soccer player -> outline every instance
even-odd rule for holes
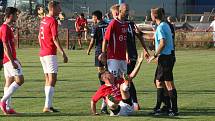
[[[89,56],[92,48],[93,48],[94,43],[95,45],[95,66],[97,67],[98,73],[98,77],[101,85],[105,84],[104,83],[101,79],[101,73],[102,73],[106,70],[105,66],[102,62],[98,60],[98,56],[102,53],[102,44],[104,36],[106,29],[106,28],[108,25],[108,23],[104,22],[102,19],[102,12],[98,10],[92,13],[92,17],[94,24],[93,28],[92,26],[91,41],[88,48],[87,53]],[[105,113],[109,113],[107,111],[107,106],[103,103],[101,108],[101,112]]]
[[[154,8],[156,9],[151,9],[151,13],[152,19],[158,25],[156,29],[155,36],[155,53],[153,57],[152,55],[148,61],[149,63],[153,60],[157,58],[158,58],[158,63],[156,71],[156,86],[158,90],[164,88],[164,86],[167,88],[171,103],[171,106],[168,113],[169,116],[174,116],[178,115],[177,98],[177,93],[173,80],[173,72],[172,74],[173,66],[173,57],[171,53],[173,49],[173,40],[171,30],[169,26],[166,22],[163,21],[164,17],[163,10],[162,8]],[[162,83],[164,84],[163,86]]]
[[[114,76],[117,77],[123,73],[127,73],[126,53],[126,46],[128,25],[126,21],[125,23],[125,18],[128,11],[126,11],[126,8],[127,4],[121,4],[119,10],[119,16],[111,21],[107,28],[105,35],[105,36],[102,47],[102,53],[100,54],[99,59],[104,63],[106,63],[107,60],[107,64],[109,72],[113,73]],[[106,52],[107,50],[107,54]]]
[[[118,4],[114,4],[116,5],[111,6],[110,10],[112,15],[113,19],[117,19],[117,18],[119,14],[119,9],[120,5]]]
[[[87,30],[86,32],[87,28],[86,30],[87,26],[87,19],[84,18],[84,14],[82,12],[79,17],[76,19],[75,24],[76,31],[78,35],[78,43],[80,48],[82,48],[82,43],[81,39],[82,37],[82,33],[85,32],[85,41],[87,39],[86,35],[87,37]],[[73,50],[75,47],[75,43],[73,46]]]
[[[16,53],[14,41],[14,35],[11,26],[11,24],[17,20],[17,14],[18,10],[16,8],[12,7],[8,7],[5,11],[5,21],[2,25],[0,29],[0,38],[3,43],[4,51],[3,63],[5,80],[4,93],[3,97],[1,99],[0,105],[1,109],[5,115],[8,114],[16,114],[16,111],[13,109],[12,108],[10,104],[12,95],[24,82],[24,77],[22,72],[22,68],[20,62],[17,58]]]
[[[210,29],[213,29],[213,43],[215,48],[215,17],[214,15],[214,19],[210,25],[206,30],[207,33]]]
[[[107,71],[102,74],[102,79],[105,83],[105,84],[101,86],[93,96],[91,102],[91,110],[93,115],[98,115],[98,113],[96,111],[96,104],[101,98],[105,99],[106,102],[111,111],[110,115],[113,116],[115,115],[124,116],[130,115],[134,112],[133,105],[130,95],[129,90],[130,83],[132,79],[136,76],[139,71],[141,65],[143,60],[143,55],[142,53],[140,58],[139,56],[138,62],[135,68],[131,74],[127,77],[125,76],[122,76],[124,77],[117,80],[114,79],[116,79],[113,74]]]
[[[64,64],[68,62],[68,59],[63,49],[60,44],[58,37],[58,24],[56,18],[55,20],[55,16],[58,16],[61,11],[60,3],[55,1],[50,1],[48,5],[49,12],[47,16],[42,19],[40,26],[39,37],[38,35],[40,46],[40,59],[43,69],[45,76],[45,105],[43,111],[44,112],[58,112],[57,110],[53,108],[52,102],[54,93],[54,89],[57,79],[58,66],[57,61],[57,48],[63,57]]]
[[[3,61],[4,49],[3,44],[1,39],[0,41],[0,71],[2,69],[3,65]],[[1,35],[0,34],[0,36],[1,36]]]
[[[127,73],[130,74],[132,72],[135,67],[137,60],[138,55],[136,47],[136,35],[140,41],[144,51],[144,56],[147,60],[149,56],[149,55],[148,51],[146,47],[142,32],[139,29],[133,21],[129,20],[129,14],[127,14],[126,17],[126,21],[128,24],[127,42],[127,46],[128,58],[129,61],[127,65],[127,70],[128,68]],[[135,111],[140,109],[137,98],[135,86],[134,86],[133,82],[131,82],[131,86],[129,90],[134,106]],[[129,6],[128,7],[127,5],[126,10],[129,11]],[[129,13],[128,11],[127,13]]]

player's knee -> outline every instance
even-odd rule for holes
[[[124,82],[121,86],[121,90],[125,92],[129,91],[129,86],[126,84]]]
[[[16,79],[16,83],[20,86],[24,83],[24,77],[25,76],[21,75],[15,78],[18,78]]]

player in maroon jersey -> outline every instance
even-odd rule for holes
[[[117,77],[123,73],[127,73],[126,53],[126,47],[128,24],[129,23],[125,22],[125,18],[128,11],[126,9],[127,4],[121,4],[119,8],[119,15],[118,17],[113,19],[109,24],[106,31],[103,43],[102,50],[103,53],[100,55],[99,59],[105,63],[107,62],[108,70],[116,77]]]

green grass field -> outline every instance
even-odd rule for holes
[[[1,112],[0,121],[31,121],[35,120],[40,121],[55,121],[53,120],[70,121],[72,120],[77,121],[83,120],[90,121],[96,121],[105,120],[117,121],[121,120],[125,121],[129,120],[137,121],[142,120],[149,121],[157,121],[155,120],[164,121],[172,120],[191,121],[211,121],[215,120],[215,76],[215,57],[214,50],[183,50],[177,51],[177,61],[174,69],[175,81],[178,92],[178,97],[180,116],[176,117],[154,117],[147,115],[152,109],[155,103],[156,91],[153,84],[154,73],[156,65],[154,63],[150,64],[144,62],[138,75],[134,80],[137,90],[139,100],[142,110],[137,112],[134,116],[128,117],[110,117],[106,115],[104,116],[91,116],[90,111],[90,100],[92,95],[97,89],[99,85],[96,69],[94,66],[94,54],[87,56],[85,50],[71,51],[67,51],[69,58],[69,63],[65,64],[61,63],[63,59],[59,57],[59,72],[58,81],[55,90],[54,106],[59,109],[62,113],[45,114],[41,113],[44,105],[44,84],[43,73],[38,55],[38,49],[18,49],[18,57],[22,63],[25,79],[25,83],[13,96],[13,106],[17,111],[21,113],[19,116],[4,116]],[[3,95],[3,86],[4,82],[3,75],[3,71],[2,73],[0,85],[1,95]],[[98,103],[98,108],[101,106]]]

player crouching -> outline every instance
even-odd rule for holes
[[[138,58],[138,63],[137,63],[135,68],[130,75],[126,76],[127,75],[123,75],[121,79],[117,80],[115,79],[114,75],[107,71],[104,72],[101,77],[102,79],[105,83],[104,85],[100,86],[96,93],[93,96],[91,102],[91,110],[93,115],[99,115],[96,111],[96,104],[102,97],[106,102],[107,104],[110,109],[110,116],[126,116],[131,115],[134,111],[133,103],[132,102],[129,91],[129,86],[131,81],[137,74],[138,73],[143,60],[143,54],[140,55],[142,56]]]

